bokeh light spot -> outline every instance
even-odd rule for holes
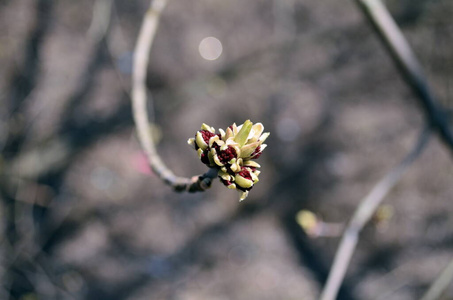
[[[214,60],[218,59],[221,55],[223,51],[222,43],[217,38],[213,37],[206,37],[200,42],[199,47],[199,52],[202,57],[203,58],[207,60]]]

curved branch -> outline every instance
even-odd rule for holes
[[[438,103],[436,98],[430,90],[429,86],[421,66],[412,50],[398,26],[384,5],[380,0],[354,0],[362,11],[364,15],[373,27],[388,51],[399,70],[407,83],[418,97],[420,105],[423,109],[427,119],[430,124],[437,132],[444,143],[453,152],[453,135],[450,129],[449,120],[447,113]]]
[[[135,49],[133,68],[132,97],[133,115],[139,140],[142,147],[147,157],[150,167],[158,177],[177,191],[188,191],[190,192],[203,191],[210,187],[213,178],[217,177],[217,170],[211,169],[205,174],[188,178],[176,176],[163,162],[159,156],[155,147],[146,109],[147,96],[146,83],[145,85],[150,51],[157,29],[161,13],[166,6],[167,0],[155,0],[150,2],[150,6],[144,18]]]
[[[440,299],[440,298],[442,294],[449,285],[450,283],[453,279],[453,259],[452,259],[442,272],[432,284],[426,293],[421,299],[422,300],[433,300]]]
[[[418,157],[427,144],[430,133],[429,128],[425,128],[420,135],[417,142],[414,147],[401,162],[383,177],[374,187],[366,197],[362,199],[347,227],[343,235],[335,256],[327,281],[320,298],[322,300],[332,300],[336,298],[339,289],[343,281],[345,274],[358,241],[359,233],[371,218],[384,198],[388,193],[397,183],[408,168]]]

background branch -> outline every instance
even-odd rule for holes
[[[146,76],[149,59],[150,50],[157,30],[161,14],[167,3],[167,0],[152,0],[143,21],[136,45],[133,66],[132,98],[133,114],[139,140],[148,160],[148,162],[154,173],[168,185],[172,186],[176,191],[190,191],[188,192],[203,191],[210,187],[213,178],[217,177],[217,170],[211,169],[206,173],[200,176],[195,176],[191,178],[179,177],[175,176],[171,170],[165,165],[158,154],[154,144],[153,136],[150,127],[146,106],[147,101],[146,80]]]
[[[449,120],[446,112],[438,103],[435,97],[431,91],[421,66],[401,31],[384,5],[380,0],[355,0],[357,4],[382,41],[405,80],[417,96],[429,123],[435,128],[443,142],[447,145],[451,152],[453,149],[453,135],[449,127]]]
[[[426,293],[421,299],[422,300],[433,300],[440,299],[440,298],[442,294],[448,286],[453,279],[453,259],[452,259],[447,266],[432,284]]]
[[[380,180],[366,197],[362,199],[344,233],[334,259],[327,281],[320,298],[322,300],[332,300],[336,298],[339,289],[342,283],[353,253],[358,241],[359,233],[371,218],[384,198],[400,179],[409,166],[415,161],[427,144],[430,133],[429,128],[425,128],[420,135],[416,144],[406,157],[394,168]]]
[[[430,89],[425,76],[419,63],[413,52],[396,23],[380,0],[356,0],[357,4],[377,33],[406,81],[415,93],[419,100],[430,126],[436,130],[444,143],[453,151],[453,136],[450,130],[446,111],[440,107]],[[428,140],[429,128],[423,131],[416,145],[406,158],[395,168],[384,177],[362,201],[360,205],[356,210],[344,234],[337,252],[325,287],[321,295],[321,300],[335,299],[358,241],[359,233],[372,216],[380,203],[390,190],[399,180],[406,169],[418,156]]]

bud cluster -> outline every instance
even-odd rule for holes
[[[222,183],[229,188],[238,190],[240,193],[240,201],[244,200],[248,195],[249,191],[258,180],[259,171],[260,165],[253,160],[259,158],[262,152],[267,147],[263,143],[269,135],[269,133],[263,133],[265,127],[260,123],[253,124],[249,119],[241,125],[237,127],[235,123],[225,130],[219,129],[219,133],[216,133],[215,129],[205,124],[201,125],[201,130],[197,131],[195,137],[188,140],[188,144],[193,145],[201,161],[210,168],[217,168],[219,177]]]

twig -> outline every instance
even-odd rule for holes
[[[111,25],[112,4],[113,0],[98,0],[94,3],[92,20],[88,31],[92,52],[90,56],[90,61],[79,76],[78,84],[66,103],[62,118],[63,122],[62,128],[67,127],[69,122],[74,118],[74,112],[79,107],[83,106],[86,95],[91,88],[94,81],[93,77],[102,59],[104,48],[107,43]],[[30,178],[35,179],[44,174],[55,169],[63,164],[68,160],[71,155],[75,151],[71,144],[70,139],[66,138],[68,132],[64,132],[64,138],[59,137],[45,142],[40,145],[29,150],[15,151],[14,154],[8,161],[4,168],[4,174],[8,174],[5,179],[8,180],[13,176],[23,178]],[[37,118],[40,117],[45,108],[29,119],[28,128],[23,128],[21,144],[23,143],[30,137],[30,130],[34,125]]]
[[[379,205],[388,193],[400,179],[404,173],[411,164],[419,156],[429,140],[430,132],[428,127],[423,130],[414,147],[400,163],[389,172],[378,182],[367,196],[361,201],[347,227],[343,235],[335,256],[327,281],[320,298],[322,300],[332,300],[336,298],[339,289],[342,283],[353,253],[358,241],[359,233],[373,215]]]
[[[206,173],[202,175],[189,178],[175,176],[171,170],[163,163],[157,152],[155,147],[146,109],[147,94],[145,82],[146,82],[146,74],[149,58],[150,51],[158,25],[161,14],[168,0],[155,0],[150,2],[150,6],[146,14],[139,34],[135,50],[133,66],[132,98],[133,114],[139,140],[148,160],[150,166],[156,175],[168,185],[172,186],[177,191],[188,191],[190,192],[203,191],[210,187],[213,178],[217,177],[217,169],[211,169]]]
[[[430,124],[437,132],[442,140],[448,147],[453,152],[453,135],[450,129],[448,116],[444,109],[439,105],[435,97],[430,90],[428,83],[421,67],[416,57],[401,31],[386,8],[380,0],[355,0],[357,4],[360,8],[381,39],[399,70],[408,84],[417,96],[420,104]]]
[[[99,42],[105,38],[109,29],[111,21],[112,8],[112,4],[113,0],[96,0],[93,7],[93,13],[92,20],[90,26],[88,30],[88,34],[95,42]]]
[[[448,286],[451,281],[452,283],[453,277],[453,259],[452,259],[447,266],[432,284],[426,293],[421,299],[422,300],[433,300],[440,299],[441,296],[444,291]]]

